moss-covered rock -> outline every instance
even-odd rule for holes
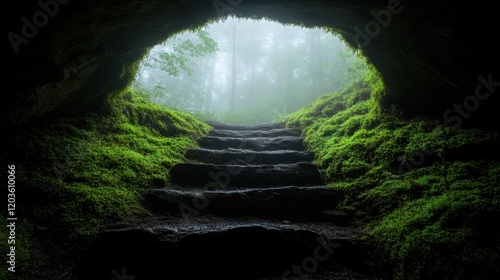
[[[322,97],[313,104],[287,117],[287,127],[301,127],[310,150],[316,154],[316,161],[324,177],[331,187],[345,191],[347,198],[342,207],[356,214],[369,234],[366,240],[378,260],[373,267],[378,267],[384,278],[405,279],[487,279],[499,271],[496,264],[500,261],[499,217],[500,169],[500,159],[497,147],[500,143],[498,133],[477,129],[452,128],[437,121],[421,119],[403,120],[397,110],[381,109],[376,97],[383,93],[383,83],[363,80],[342,91]]]
[[[128,90],[115,99],[108,100],[107,105],[103,107],[104,114],[93,113],[73,118],[55,119],[42,125],[26,127],[14,135],[10,144],[11,149],[5,157],[10,163],[16,165],[18,208],[17,214],[20,220],[25,221],[25,230],[19,233],[24,239],[39,243],[51,238],[53,248],[45,248],[49,252],[34,254],[58,254],[68,256],[56,250],[65,250],[63,244],[75,244],[94,239],[102,225],[113,222],[118,222],[130,217],[146,213],[139,201],[141,193],[147,189],[167,186],[170,182],[169,170],[176,163],[184,162],[184,153],[187,148],[197,146],[196,139],[208,133],[209,126],[195,119],[187,113],[166,109],[143,99]],[[30,256],[20,252],[37,251],[34,247],[29,250],[29,243],[22,243],[20,247],[19,268],[26,271]]]

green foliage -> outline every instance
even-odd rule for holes
[[[110,117],[116,120],[121,120],[128,125],[128,123],[141,129],[145,129],[151,132],[147,133],[156,133],[166,137],[175,136],[186,136],[199,137],[203,135],[208,131],[209,127],[205,124],[196,119],[190,114],[176,110],[168,109],[162,106],[158,105],[138,96],[135,92],[127,91],[110,102],[113,104],[113,111]]]
[[[163,45],[152,48],[141,66],[133,86],[156,103],[172,108],[177,108],[208,119],[234,123],[255,124],[274,121],[312,102],[322,94],[342,89],[370,71],[365,59],[340,41],[334,30],[322,30],[318,28],[300,28],[265,20],[240,19],[230,17],[200,27],[207,31],[180,33]],[[217,49],[217,55],[210,55]]]
[[[405,180],[400,182],[407,189],[399,193],[405,198],[400,199],[400,207],[393,207],[394,210],[385,216],[369,231],[377,240],[378,250],[390,250],[384,253],[389,261],[395,268],[395,278],[402,279],[444,278],[454,276],[469,278],[476,276],[485,277],[495,270],[500,257],[499,252],[498,226],[495,221],[499,219],[499,200],[495,196],[500,190],[498,185],[500,164],[482,161],[454,162],[445,166],[437,165],[422,168],[407,174]],[[369,192],[367,196],[375,200],[383,200],[394,199],[395,196],[386,193],[395,187],[393,183]],[[381,195],[388,196],[382,199],[376,197]]]
[[[488,155],[491,147],[497,147],[500,142],[497,134],[477,129],[455,129],[445,126],[438,121],[422,120],[403,120],[396,109],[380,111],[379,97],[385,94],[382,80],[373,72],[365,78],[355,83],[349,88],[337,93],[323,96],[311,105],[287,117],[287,127],[301,127],[309,148],[315,153],[317,163],[326,181],[334,188],[344,190],[347,197],[341,207],[346,210],[356,212],[369,235],[365,241],[374,249],[377,262],[374,267],[391,267],[390,271],[383,271],[383,277],[395,279],[463,279],[468,278],[486,279],[498,270],[497,265],[500,261],[499,221],[500,161],[479,159],[477,154]]]
[[[14,137],[11,145],[13,152],[8,157],[11,162],[16,162],[17,181],[22,199],[22,207],[18,210],[22,220],[29,221],[34,225],[49,228],[52,235],[59,236],[60,241],[78,242],[94,238],[103,224],[119,221],[145,212],[139,201],[140,194],[148,188],[168,186],[170,181],[169,170],[176,163],[184,162],[185,148],[197,146],[196,139],[208,132],[209,126],[197,120],[189,114],[164,108],[142,98],[129,90],[109,102],[103,115],[92,114],[70,119],[57,119],[36,127],[27,128]]]
[[[181,70],[183,70],[190,75],[193,75],[193,70],[187,65],[191,58],[198,58],[211,53],[215,53],[218,49],[217,43],[212,39],[206,31],[199,29],[195,33],[200,42],[194,44],[192,40],[188,39],[181,41],[174,41],[172,44],[172,51],[162,51],[156,56],[152,57],[152,61],[146,61],[144,65],[150,68],[157,67],[169,75],[174,77],[179,76]]]
[[[218,45],[209,35],[206,31],[199,29],[190,31],[190,38],[182,40],[178,37],[170,40],[168,45],[164,43],[164,47],[160,48],[153,48],[146,57],[140,64],[139,69],[136,73],[136,80],[132,85],[134,90],[144,97],[158,104],[162,103],[171,107],[175,108],[179,100],[178,96],[173,94],[174,88],[165,81],[174,78],[181,80],[188,76],[192,83],[198,83],[193,75],[197,70],[197,66],[195,62],[208,55],[218,51]],[[188,100],[199,100],[200,96],[196,94],[190,94]],[[148,80],[149,87],[138,81],[143,78]],[[155,78],[150,78],[151,74]],[[189,95],[184,95],[185,98]]]

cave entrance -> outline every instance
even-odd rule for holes
[[[286,25],[266,19],[259,20],[228,17],[207,24],[201,28],[178,33],[161,44],[152,48],[141,63],[132,87],[135,91],[154,102],[164,106],[189,112],[204,120],[212,120],[230,123],[255,124],[276,121],[310,103],[322,95],[336,92],[365,76],[369,68],[365,58],[349,48],[331,28],[305,28],[300,26]]]

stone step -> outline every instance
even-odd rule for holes
[[[169,188],[148,190],[144,197],[144,203],[153,213],[165,214],[187,218],[200,215],[213,214],[229,217],[248,216],[263,218],[296,219],[300,217],[307,219],[326,214],[325,210],[334,210],[343,197],[341,192],[325,186],[311,186],[307,187],[285,186],[287,187],[243,189],[217,189],[213,190],[205,189],[189,189]],[[330,213],[329,218],[334,217]]]
[[[283,123],[271,123],[261,124],[253,126],[242,125],[232,124],[228,124],[212,121],[207,121],[206,123],[213,127],[214,129],[219,130],[254,130],[259,131],[266,130],[281,129],[285,128],[285,124]]]
[[[288,150],[268,151],[257,151],[238,149],[230,149],[219,150],[207,149],[188,149],[185,155],[187,159],[193,160],[206,163],[219,164],[253,165],[258,164],[280,164],[304,162],[311,162],[314,158],[314,154],[309,152]]]
[[[170,172],[173,183],[183,187],[194,187],[217,186],[224,188],[228,187],[232,188],[236,187],[245,188],[275,187],[282,186],[311,186],[323,184],[318,170],[315,165],[308,163],[282,164],[272,165],[222,165],[208,164],[183,163],[173,166]]]
[[[132,222],[113,225],[103,229],[99,237],[90,248],[87,256],[77,268],[83,279],[109,279],[116,275],[127,275],[128,279],[217,279],[222,280],[295,279],[306,273],[308,279],[343,279],[356,280],[367,279],[349,269],[350,265],[355,266],[366,259],[366,255],[358,244],[363,234],[361,230],[350,227],[342,227],[331,224],[319,224],[303,222],[297,223],[280,220],[229,218],[210,216],[204,216],[187,220],[171,217],[154,217],[139,219]],[[311,267],[311,263],[318,268],[318,272],[325,271],[332,262],[344,268],[340,274],[348,277],[336,278],[314,278],[315,271],[305,272]]]
[[[197,140],[201,148],[212,149],[225,149],[229,148],[261,151],[284,150],[297,150],[301,151],[305,150],[305,146],[301,138],[292,136],[283,136],[271,138],[262,137],[246,138],[222,137],[208,136]]]
[[[269,138],[283,136],[296,136],[296,137],[300,136],[300,130],[297,130],[281,128],[282,129],[262,130],[223,130],[217,129],[219,130],[213,130],[209,132],[209,136],[223,137],[242,138],[268,137]]]

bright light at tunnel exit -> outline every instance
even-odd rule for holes
[[[142,62],[133,85],[133,89],[160,105],[189,112],[203,119],[252,124],[275,121],[311,103],[322,95],[334,93],[364,77],[368,71],[368,66],[364,58],[359,56],[336,35],[327,29],[302,27],[283,24],[267,20],[242,19],[229,17],[225,20],[209,24],[198,30],[191,30],[175,35],[163,43],[152,48],[146,58]]]

